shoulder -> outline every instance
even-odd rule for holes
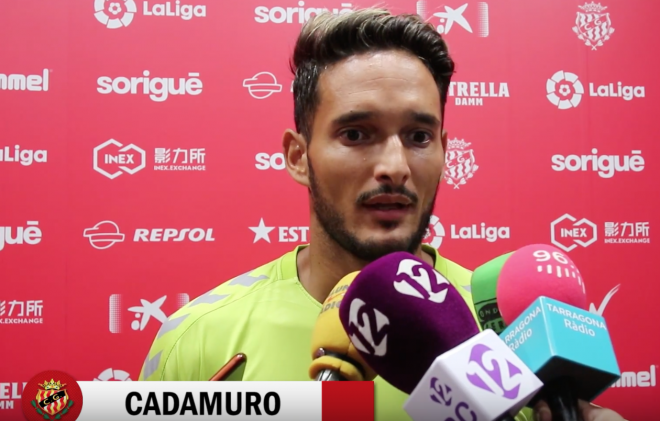
[[[232,356],[223,355],[223,347],[236,324],[250,313],[249,308],[259,302],[260,298],[279,282],[287,280],[287,273],[292,260],[295,268],[295,250],[255,269],[248,271],[225,282],[192,300],[169,317],[162,325],[153,342],[140,374],[139,380],[209,380],[202,377],[206,375],[200,368],[201,360],[205,360],[207,355],[217,356],[220,361],[225,361]],[[206,352],[207,346],[213,349]],[[178,355],[184,356],[181,360]]]
[[[434,258],[435,263],[434,268],[439,272],[457,288],[470,293],[470,286],[472,271],[440,255],[437,249],[427,245],[423,245],[423,250]]]
[[[472,312],[476,320],[476,313],[474,307],[471,291],[471,283],[472,271],[440,255],[437,249],[427,245],[423,245],[423,250],[433,256],[435,261],[434,268],[448,280],[457,290]]]

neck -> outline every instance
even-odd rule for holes
[[[327,235],[314,216],[313,214],[310,223],[310,246],[298,252],[297,261],[298,276],[303,287],[316,301],[323,303],[335,285],[347,274],[360,270],[370,262],[358,259],[340,246]],[[414,254],[428,263],[434,265],[433,257],[423,251],[420,246]]]

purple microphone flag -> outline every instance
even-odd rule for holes
[[[408,394],[412,392],[436,357],[457,346],[479,333],[475,318],[464,300],[456,289],[446,278],[425,262],[409,253],[397,252],[383,257],[367,265],[358,275],[348,289],[339,310],[341,321],[352,342],[369,365],[383,378],[397,388]]]

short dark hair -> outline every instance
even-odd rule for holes
[[[326,12],[313,17],[305,23],[297,40],[290,65],[294,76],[293,88],[294,100],[294,118],[297,131],[310,141],[312,124],[319,100],[318,83],[321,73],[329,66],[349,57],[373,51],[394,50],[407,51],[420,59],[431,73],[438,87],[441,100],[441,113],[443,114],[450,82],[454,69],[454,63],[449,55],[447,45],[441,36],[430,23],[426,23],[417,15],[408,14],[392,15],[388,10],[380,8],[368,8],[337,15]]]

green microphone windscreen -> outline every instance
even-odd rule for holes
[[[471,291],[473,302],[478,319],[482,329],[491,329],[499,335],[506,327],[500,313],[497,302],[497,283],[499,275],[505,263],[513,252],[510,252],[491,260],[475,269],[472,275],[471,282]]]

